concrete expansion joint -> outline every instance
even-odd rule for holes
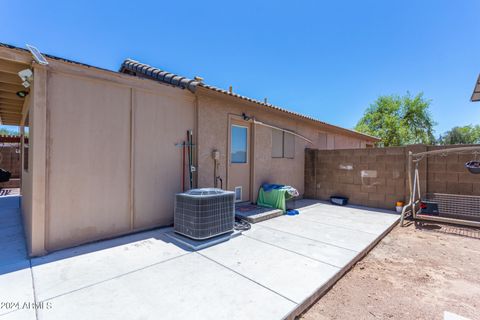
[[[266,226],[262,226],[262,228],[265,228],[277,231],[277,232],[281,232],[299,237],[312,241],[314,241],[328,245],[346,250],[348,250],[354,252],[358,252],[358,251],[347,248],[330,243],[313,239],[296,234],[280,230]]]
[[[108,282],[112,280],[118,279],[131,274],[150,268],[182,257],[187,255],[192,254],[192,252],[188,252],[184,254],[183,254],[164,260],[158,262],[153,264],[148,265],[144,267],[133,270],[130,271],[117,276],[108,278],[104,280],[87,285],[58,295],[47,298],[39,302],[45,302],[63,296],[88,288],[92,287]]]
[[[350,228],[326,223],[312,220],[308,219],[303,219],[305,220],[313,223],[325,225],[334,227],[339,228],[340,228],[352,231],[360,232],[369,234],[376,235],[375,233],[361,230],[355,229]]]
[[[243,236],[256,241],[261,242],[265,244],[270,245],[277,248],[287,251],[306,258],[312,260],[340,269],[341,267],[337,265],[332,264],[325,261],[324,261],[314,258],[308,256],[294,251],[283,247],[272,244],[262,240],[251,237],[245,234],[243,234]]]
[[[30,259],[28,259],[29,265],[29,271],[31,276],[33,295],[35,304],[39,303],[38,302],[38,299],[35,285],[35,281],[32,266],[32,260]],[[35,317],[37,320],[39,319],[38,312],[37,308],[35,308]]]
[[[212,259],[207,256],[202,254],[199,252],[194,252],[197,254],[209,260],[222,267],[227,269],[232,272],[250,281],[275,294],[295,304],[299,304],[296,302],[276,291],[270,288],[265,286],[258,282],[250,278],[223,264],[222,264],[217,261]]]

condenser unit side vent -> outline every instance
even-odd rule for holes
[[[235,186],[235,202],[238,202],[242,200],[242,188],[241,186],[237,186],[236,188]]]

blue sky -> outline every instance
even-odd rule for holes
[[[437,124],[436,133],[442,133],[455,125],[480,124],[480,103],[471,103],[469,99],[477,76],[480,71],[480,2],[476,0],[383,1],[214,1],[34,1],[0,0],[0,41],[23,47],[27,43],[35,45],[43,52],[117,71],[123,59],[129,57],[189,77],[201,75],[207,83],[225,88],[232,84],[235,92],[259,99],[268,98],[269,102],[341,126],[352,128],[369,105],[380,95],[424,92],[424,96],[432,100],[432,112]]]

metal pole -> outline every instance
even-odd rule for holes
[[[412,151],[409,151],[408,158],[408,177],[409,185],[410,199],[411,204],[412,202],[412,176],[411,178],[412,170],[411,166],[412,164]]]
[[[400,226],[404,227],[404,220],[407,210],[413,203],[413,202],[412,179],[411,174],[412,154],[410,150],[408,154],[407,173],[408,179],[409,193],[410,191],[409,198],[409,202],[403,207],[400,219]],[[412,213],[413,215],[413,210]]]

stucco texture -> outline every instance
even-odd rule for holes
[[[295,137],[295,155],[293,159],[272,158],[272,129],[250,122],[250,173],[245,171],[250,186],[247,199],[255,202],[260,185],[266,182],[292,185],[304,194],[304,151],[305,147],[323,149],[364,147],[366,142],[354,134],[263,107],[251,102],[219,93],[192,92],[149,80],[52,60],[48,68],[36,71],[30,118],[30,170],[23,173],[22,203],[30,254],[40,255],[46,252],[145,229],[169,225],[173,222],[174,194],[182,191],[182,148],[177,146],[186,140],[186,130],[194,130],[196,169],[195,178],[197,187],[212,187],[214,183],[213,149],[220,152],[218,174],[223,180],[223,188],[229,186],[228,164],[229,122],[241,119],[242,112],[262,122],[298,133],[311,140],[311,144],[300,138]]]
[[[181,149],[175,145],[184,140],[186,132],[194,127],[194,96],[186,91],[154,83],[153,88],[148,86],[150,82],[136,79],[95,78],[95,72],[76,74],[60,68],[50,68],[47,78],[47,97],[46,110],[32,100],[31,123],[37,123],[43,116],[47,121],[41,126],[31,126],[30,131],[31,142],[29,162],[39,165],[42,159],[42,154],[33,154],[33,148],[44,148],[47,154],[43,157],[46,180],[38,179],[42,171],[32,166],[23,173],[23,208],[30,253],[35,255],[96,240],[173,223],[174,194],[181,191]],[[46,139],[40,142],[36,135],[46,131]],[[36,180],[45,196],[33,187]],[[42,208],[46,214],[42,218]]]
[[[295,132],[309,139],[312,143],[295,136],[295,155],[294,159],[282,158],[272,158],[272,128],[253,123],[252,155],[253,159],[251,200],[256,201],[259,187],[264,183],[275,183],[291,185],[298,189],[300,194],[304,194],[304,151],[306,147],[320,149],[363,148],[367,141],[354,137],[345,136],[339,133],[332,132],[318,124],[314,125],[304,120],[289,117],[281,113],[263,108],[251,103],[219,94],[205,94],[199,96],[198,102],[199,106],[198,113],[198,141],[199,145],[198,160],[198,167],[199,171],[198,182],[199,187],[205,187],[212,186],[214,182],[214,164],[211,154],[214,149],[220,151],[220,165],[218,173],[224,181],[224,185],[228,185],[227,165],[228,157],[228,131],[229,118],[241,118],[243,113],[260,122]]]

